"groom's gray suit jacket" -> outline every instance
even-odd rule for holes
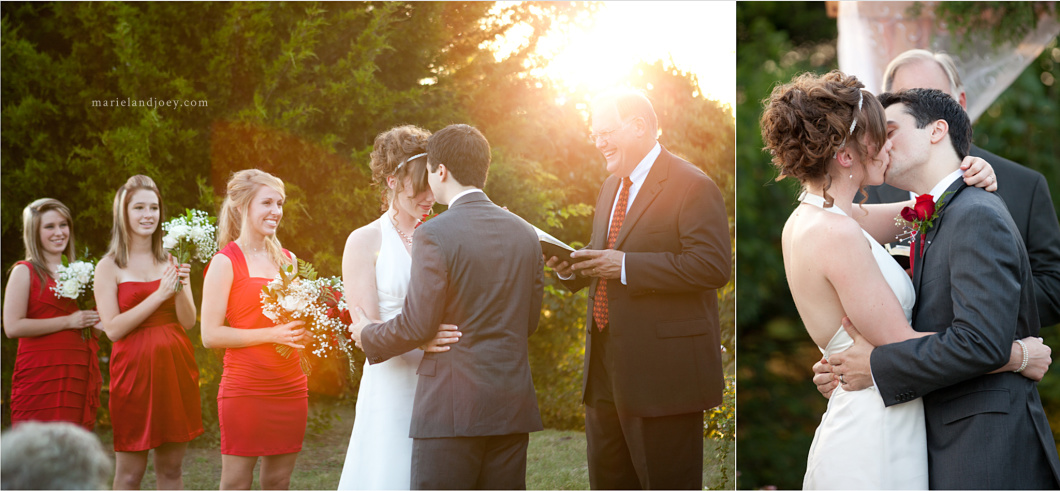
[[[933,227],[925,235],[927,242],[920,256],[916,256],[913,281],[917,295],[912,324],[916,330],[938,334],[878,347],[871,356],[872,374],[886,406],[923,397],[928,437],[930,484],[932,489],[1056,489],[1060,481],[1060,461],[1035,382],[1013,372],[983,375],[1007,363],[1013,340],[1038,335],[1039,325],[1028,256],[1017,228],[1000,197],[957,181],[951,187]]]
[[[460,197],[449,209],[419,227],[414,236],[411,279],[402,314],[385,323],[368,325],[362,332],[362,345],[370,364],[378,363],[414,349],[434,337],[440,324],[457,324],[463,336],[445,353],[426,353],[419,367],[410,436],[416,438],[471,437],[526,433],[543,430],[528,361],[528,338],[538,326],[543,294],[543,259],[537,235],[526,221],[492,203],[483,193],[476,192]]]

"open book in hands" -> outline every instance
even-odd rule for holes
[[[542,251],[546,259],[552,257],[556,257],[560,260],[573,264],[589,259],[588,257],[574,258],[570,257],[570,254],[575,251],[572,247],[563,242],[540,229],[532,225],[536,233],[537,233]]]

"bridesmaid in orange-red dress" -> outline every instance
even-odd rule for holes
[[[95,298],[105,332],[113,342],[110,365],[111,378],[109,404],[114,437],[115,461],[114,489],[139,489],[147,467],[149,450],[153,449],[158,489],[183,489],[182,462],[189,441],[203,433],[197,368],[191,343],[185,331],[195,325],[196,311],[188,278],[190,270],[189,264],[177,265],[162,247],[163,231],[159,224],[162,213],[160,192],[151,178],[139,174],[130,178],[116,193],[113,210],[113,223],[110,250],[97,266],[95,277]],[[174,291],[178,283],[184,285],[179,293]]]
[[[78,424],[89,430],[94,430],[102,380],[98,363],[98,314],[91,310],[79,310],[75,300],[58,297],[51,288],[56,285],[54,276],[64,254],[70,261],[74,260],[74,238],[71,213],[65,205],[55,199],[43,198],[35,201],[23,210],[23,238],[26,260],[17,262],[12,268],[5,293],[3,309],[3,328],[8,338],[20,338],[11,385],[11,415],[13,425],[25,421],[66,421]],[[85,338],[84,331],[93,334]]]
[[[262,489],[286,489],[304,438],[308,409],[307,379],[301,370],[297,352],[286,358],[275,352],[276,343],[302,349],[309,338],[300,321],[277,325],[262,314],[260,299],[261,287],[278,275],[280,268],[296,262],[294,256],[280,246],[275,234],[282,216],[285,193],[282,181],[267,173],[253,169],[236,172],[228,183],[218,225],[218,243],[222,250],[211,261],[204,280],[202,314],[202,336],[205,347],[225,348],[224,367],[218,397],[222,461],[221,489],[249,489],[253,481],[253,468],[261,456],[260,482]]]

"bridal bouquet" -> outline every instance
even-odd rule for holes
[[[94,298],[92,292],[95,264],[89,261],[79,260],[72,263],[63,254],[62,263],[57,269],[58,278],[55,285],[51,288],[58,298],[66,298],[74,300],[80,310],[82,304],[94,305]],[[91,335],[90,327],[81,329],[82,338],[88,340]]]
[[[278,276],[263,287],[260,296],[264,315],[277,324],[281,324],[299,320],[304,321],[304,328],[313,336],[309,348],[315,356],[325,358],[334,353],[343,352],[349,360],[351,375],[353,371],[352,341],[348,339],[347,333],[350,317],[346,305],[341,279],[337,277],[318,278],[316,272],[310,263],[298,260],[298,273],[294,273],[292,264],[282,268]],[[284,357],[289,357],[294,349],[285,345],[275,344],[276,351]],[[311,367],[307,358],[301,355],[301,368],[306,375],[310,375]]]
[[[207,263],[217,251],[215,218],[200,210],[186,209],[186,214],[172,219],[163,225],[164,234],[163,241],[163,247],[171,252],[180,264],[188,264],[193,254],[200,263]],[[175,291],[181,291],[183,284],[179,282],[175,287]]]

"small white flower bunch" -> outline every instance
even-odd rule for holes
[[[70,263],[64,254],[62,258],[62,264],[57,269],[58,278],[55,285],[51,288],[57,297],[72,299],[77,303],[80,310],[82,303],[82,297],[88,297],[83,300],[91,304],[95,304],[91,294],[94,278],[95,263],[81,260]],[[90,335],[89,328],[84,328],[81,335],[86,339]]]
[[[317,357],[327,358],[330,353],[341,352],[346,354],[350,362],[351,374],[353,369],[352,344],[347,337],[349,318],[341,279],[337,277],[317,278],[317,274],[310,263],[299,260],[298,274],[294,273],[291,264],[281,269],[279,275],[263,287],[260,295],[263,314],[278,325],[299,320],[304,322],[304,327],[312,337],[309,348]],[[279,354],[289,358],[293,350],[289,346],[277,344],[275,348]],[[301,366],[304,373],[309,376],[311,370],[308,359],[302,355]]]
[[[215,218],[200,210],[186,209],[185,215],[177,216],[162,225],[165,234],[163,238],[163,247],[174,255],[180,265],[189,263],[192,255],[201,263],[207,263],[217,251]],[[182,288],[183,284],[178,282],[175,288],[178,292]]]

